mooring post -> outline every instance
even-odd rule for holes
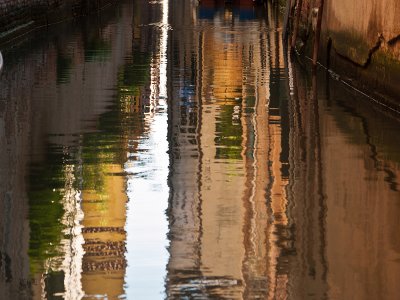
[[[317,18],[317,22],[315,30],[314,47],[313,52],[313,56],[312,63],[314,67],[317,65],[318,56],[318,52],[320,44],[320,35],[321,29],[322,19],[324,4],[324,0],[320,0],[320,4],[318,9]]]

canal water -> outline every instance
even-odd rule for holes
[[[97,15],[81,20],[59,24],[32,34],[2,49],[4,66],[0,74],[0,299],[397,299],[399,294],[400,268],[400,119],[321,72],[313,75],[301,64],[288,60],[281,36],[281,10],[270,3],[265,6],[217,6],[214,1],[135,0],[108,7]]]

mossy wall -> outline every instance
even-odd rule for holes
[[[321,31],[321,42],[319,56],[320,62],[345,79],[351,81],[353,85],[386,101],[396,108],[400,110],[400,100],[398,96],[400,92],[400,24],[399,20],[400,10],[400,0],[325,0],[323,11],[323,19]],[[299,36],[297,44],[305,53],[310,54],[313,42],[315,21],[315,9],[319,4],[319,0],[303,0]]]

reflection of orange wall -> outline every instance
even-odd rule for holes
[[[281,255],[282,249],[277,245],[278,241],[281,237],[277,235],[277,230],[278,226],[286,226],[288,222],[287,211],[287,203],[286,186],[288,185],[288,181],[282,178],[281,167],[282,169],[282,164],[280,160],[280,156],[282,151],[282,134],[280,124],[273,123],[269,125],[270,139],[270,155],[269,159],[272,163],[271,170],[271,175],[273,180],[270,192],[271,194],[271,210],[273,217],[273,222],[271,228],[269,228],[269,241],[270,245],[269,254],[269,273],[270,287],[268,299],[287,299],[287,290],[288,276],[284,273],[279,275],[278,268],[278,260]],[[280,121],[280,118],[276,118],[275,122]]]
[[[240,36],[231,34],[228,29],[219,31],[205,31],[203,35],[203,56],[202,84],[205,97],[202,107],[201,140],[203,158],[201,191],[202,205],[202,254],[201,258],[204,275],[212,276],[224,276],[244,281],[244,285],[235,291],[242,297],[267,297],[268,290],[256,288],[261,283],[269,286],[269,298],[284,297],[288,279],[286,275],[277,275],[278,259],[281,255],[281,249],[277,242],[276,225],[287,225],[286,207],[287,201],[285,189],[288,182],[282,178],[280,157],[281,151],[281,131],[278,117],[271,124],[268,110],[269,92],[267,73],[261,62],[264,56],[260,51],[260,35],[244,34]],[[243,147],[242,160],[216,160],[215,130],[221,105],[234,103],[241,105],[242,115],[241,120]],[[279,49],[273,48],[271,52],[272,67],[283,67],[283,48]],[[266,188],[272,183],[271,208],[275,220],[271,226],[268,221],[269,215],[266,199]],[[247,97],[255,97],[255,107],[247,107]],[[230,14],[225,12],[223,21],[228,23]],[[254,108],[254,113],[247,115],[243,112]],[[242,102],[233,102],[238,97]],[[243,70],[243,63],[249,69]],[[247,156],[251,151],[253,159]],[[269,182],[269,177],[273,178],[273,183]],[[248,144],[254,139],[254,145]],[[270,160],[273,166],[268,168]],[[282,47],[281,43],[275,47]]]
[[[82,207],[85,215],[83,223],[84,228],[83,233],[85,241],[84,248],[86,252],[83,259],[83,266],[82,283],[84,292],[89,295],[99,294],[108,295],[109,298],[113,299],[124,293],[125,257],[124,259],[126,237],[124,229],[126,217],[126,207],[127,197],[125,191],[125,181],[123,176],[112,174],[120,174],[124,171],[120,165],[103,165],[103,173],[111,175],[105,175],[103,190],[101,193],[91,190],[83,190],[83,203]]]
[[[280,240],[285,238],[278,233],[278,228],[286,228],[288,224],[288,214],[287,210],[288,202],[287,194],[288,178],[283,178],[281,157],[282,149],[282,116],[280,111],[278,115],[268,115],[269,157],[271,178],[272,180],[270,187],[270,210],[273,220],[271,225],[268,229],[268,252],[269,259],[268,266],[269,290],[268,299],[285,299],[288,297],[287,290],[289,277],[286,270],[279,271],[279,260],[284,249]],[[270,31],[269,36],[270,44],[271,69],[280,70],[284,70],[285,65],[284,60],[284,49],[282,41],[282,36],[277,32]],[[272,11],[269,4],[269,18],[271,28],[279,27],[279,20]],[[284,100],[285,95],[279,95],[275,94],[274,96]],[[277,107],[269,107],[270,110],[277,110]]]
[[[242,98],[242,62],[238,44],[225,43],[222,39],[224,32],[218,35],[217,31],[211,30],[203,33],[203,46],[202,50],[203,59],[202,84],[208,92],[205,101],[210,103],[201,105],[201,122],[200,143],[202,147],[202,154],[200,194],[202,201],[201,209],[202,215],[201,258],[202,269],[205,276],[222,278],[243,281],[242,268],[244,257],[243,241],[244,237],[243,232],[245,211],[242,197],[245,192],[244,162],[240,160],[228,159],[216,159],[215,129],[220,109],[225,104],[224,100],[228,98],[229,104],[233,104],[234,98]],[[222,294],[228,293],[240,298],[243,293],[243,287],[234,285],[227,290],[221,290]],[[209,102],[212,97],[218,101],[213,104]]]
[[[101,226],[124,227],[126,218],[125,212],[126,210],[126,203],[127,197],[125,191],[125,184],[124,177],[115,174],[122,174],[124,169],[119,165],[102,165],[103,169],[102,172],[108,174],[104,176],[104,185],[101,193],[93,190],[83,190],[83,200],[84,198],[83,209],[85,214],[85,218],[82,224],[86,227]]]
[[[217,100],[232,99],[242,96],[242,65],[241,52],[238,43],[220,41],[225,37],[229,36],[229,34],[223,32],[219,33],[215,31],[207,31],[204,35],[204,66],[207,71],[207,75],[209,84],[208,87],[212,87],[212,94]]]

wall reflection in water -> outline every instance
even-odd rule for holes
[[[256,8],[241,2],[226,7],[217,1],[154,1],[136,0],[111,7],[86,22],[60,25],[55,31],[39,32],[10,50],[2,50],[6,63],[0,79],[0,299],[110,299],[125,298],[214,299],[396,299],[400,277],[400,239],[397,234],[399,215],[400,140],[393,138],[398,134],[399,122],[323,74],[313,75],[287,59],[281,38],[279,8],[271,3]]]
[[[277,11],[270,6],[265,11],[261,10],[255,14],[252,6],[242,6],[226,8],[212,8],[206,3],[195,12],[190,11],[191,7],[176,5],[174,13],[190,17],[183,20],[173,17],[172,49],[173,53],[171,99],[178,99],[171,103],[171,187],[172,191],[170,212],[171,238],[168,285],[168,293],[172,298],[180,296],[242,298],[283,298],[287,296],[288,280],[287,260],[293,250],[288,212],[288,113],[289,81],[282,44]],[[192,22],[198,27],[189,30],[185,27]]]
[[[399,214],[398,199],[399,158],[395,149],[399,149],[399,142],[389,138],[398,129],[398,122],[381,116],[366,99],[362,99],[320,74],[313,76],[287,60],[282,44],[278,11],[272,5],[263,10],[245,6],[220,7],[213,1],[203,1],[199,8],[174,2],[172,18],[171,59],[170,133],[171,153],[170,254],[167,291],[170,298],[190,297],[199,298],[326,299],[374,299],[379,298],[394,299],[397,293],[395,283],[399,276],[397,237],[393,231],[398,223],[394,217]]]

